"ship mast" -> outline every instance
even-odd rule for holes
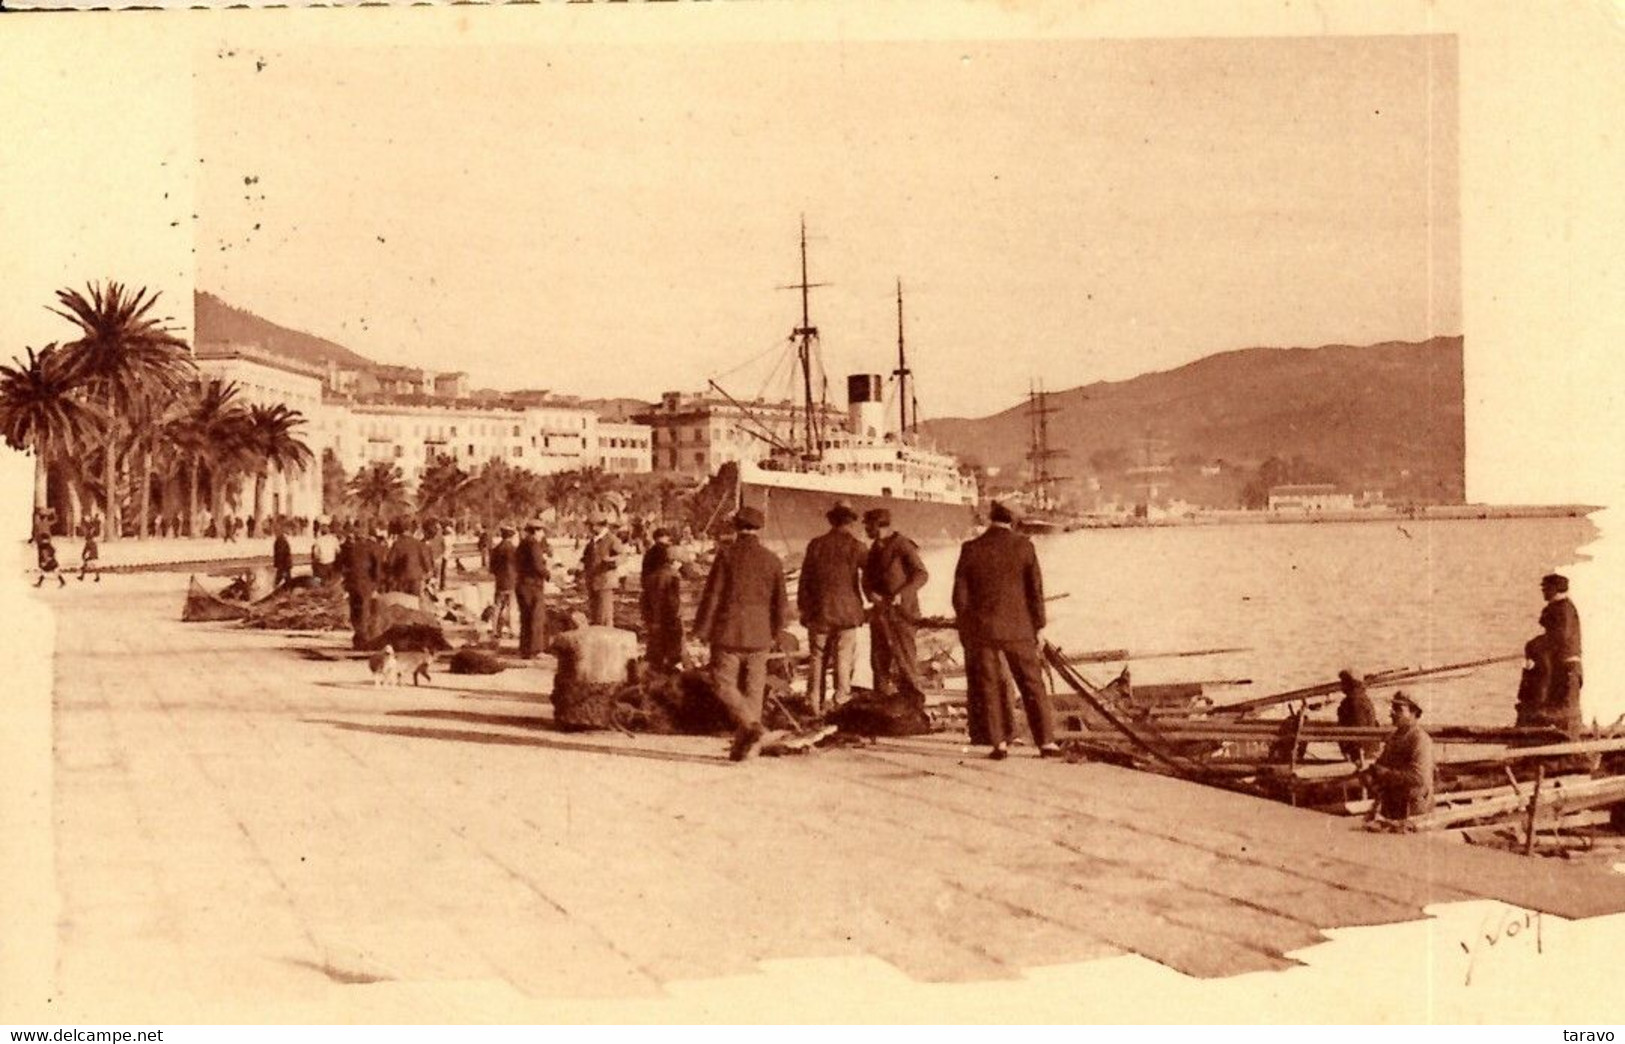
[[[897,281],[898,365],[893,374],[898,380],[898,398],[900,425],[898,431],[899,441],[910,432],[911,392],[910,378],[913,372],[907,366],[905,349],[903,303],[900,277]],[[917,426],[917,402],[913,402],[913,423]]]
[[[1059,409],[1047,403],[1047,394],[1040,381],[1030,385],[1028,409],[1031,426],[1031,447],[1028,454],[1031,476],[1030,487],[1034,495],[1034,505],[1041,510],[1050,510],[1054,505],[1050,487],[1063,479],[1051,472],[1049,461],[1064,455],[1064,451],[1050,449],[1048,433],[1048,416]]]
[[[826,284],[811,284],[808,279],[806,225],[804,214],[801,219],[800,246],[801,280],[795,287],[801,291],[802,313],[801,324],[792,333],[798,344],[798,360],[802,373],[804,389],[805,431],[804,452],[810,458],[817,455],[819,433],[815,413],[812,382],[813,342],[818,338],[818,330],[810,323],[810,289]]]

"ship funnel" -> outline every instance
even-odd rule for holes
[[[876,374],[854,374],[847,377],[848,414],[849,426],[853,434],[879,438],[886,434],[885,408],[883,398],[883,384],[881,376]]]

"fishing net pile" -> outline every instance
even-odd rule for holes
[[[348,602],[344,591],[336,585],[329,586],[294,583],[282,586],[267,597],[247,607],[246,626],[261,629],[300,631],[327,631],[348,630],[350,626]]]

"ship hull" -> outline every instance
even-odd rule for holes
[[[835,499],[828,492],[776,485],[772,486],[754,484],[746,480],[740,486],[742,504],[762,509],[766,520],[762,540],[787,557],[799,560],[807,542],[830,529],[825,516]],[[891,513],[892,529],[922,545],[962,541],[975,534],[977,520],[974,508],[968,505],[861,495],[842,495],[839,499],[848,504],[861,516],[872,508],[885,508]]]

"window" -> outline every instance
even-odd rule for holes
[[[704,462],[704,454],[700,452],[696,452],[694,455],[694,462],[696,466],[703,466]]]
[[[512,449],[512,456],[516,458],[522,457],[523,453],[523,446],[514,446]]]
[[[395,458],[400,458],[404,455],[402,446],[398,444],[393,446],[393,454]]]
[[[513,425],[513,437],[521,437],[521,429],[520,425]]]

